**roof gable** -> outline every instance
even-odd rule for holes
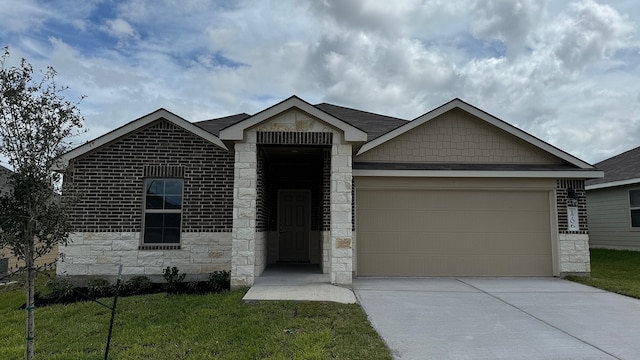
[[[244,131],[261,123],[275,116],[291,109],[296,108],[344,132],[344,137],[346,141],[363,142],[367,140],[367,133],[360,129],[310,104],[295,96],[293,96],[285,100],[256,114],[225,128],[220,131],[220,139],[225,140],[242,140],[244,137]]]
[[[481,120],[466,112],[455,108],[395,137],[380,145],[356,157],[356,162],[417,163],[476,164],[524,164],[547,165],[564,165],[565,161]]]
[[[357,154],[359,156],[426,123],[433,121],[446,113],[455,109],[459,109],[471,115],[485,123],[512,135],[530,145],[581,169],[594,169],[593,166],[517,128],[457,98],[401,126],[378,138],[363,145]]]
[[[170,112],[165,109],[161,108],[149,114],[132,121],[110,132],[69,151],[60,157],[56,170],[60,170],[67,167],[70,160],[78,157],[112,142],[145,126],[157,120],[163,119],[201,138],[210,142],[223,149],[229,150],[218,137],[209,132]]]

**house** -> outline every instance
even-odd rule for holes
[[[604,170],[605,174],[603,178],[593,179],[586,181],[588,212],[588,219],[590,226],[590,247],[595,248],[604,248],[640,250],[640,146],[600,162],[595,165],[598,169]]]
[[[244,114],[192,123],[162,108],[64,154],[59,168],[83,197],[74,211],[72,243],[62,250],[67,258],[57,266],[58,274],[72,276],[106,276],[116,274],[121,263],[125,274],[159,275],[165,266],[175,266],[187,274],[201,274],[230,268],[233,286],[252,285],[268,264],[316,263],[334,284],[350,285],[354,276],[558,276],[590,273],[584,180],[604,175],[591,165],[457,98],[411,121],[389,117],[325,103],[314,105],[294,96],[252,115]]]
[[[25,265],[24,261],[20,261],[11,253],[10,249],[0,247],[0,277],[7,272],[12,272]],[[13,186],[9,183],[9,179],[12,173],[12,170],[0,165],[0,196],[4,195],[10,192]],[[50,252],[40,258],[36,259],[35,264],[37,266],[45,266],[56,263],[58,252],[57,244]]]

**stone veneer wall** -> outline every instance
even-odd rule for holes
[[[58,273],[69,275],[99,275],[112,274],[120,260],[127,274],[160,274],[163,266],[177,266],[181,272],[198,274],[218,270],[231,270],[231,236],[233,208],[233,177],[234,155],[187,131],[165,120],[161,119],[133,133],[95,150],[74,161],[65,175],[65,182],[72,182],[81,197],[71,214],[71,223],[75,232],[71,236],[72,243],[59,249],[66,259],[58,264]],[[184,179],[182,222],[182,240],[177,249],[141,249],[144,184],[145,177],[175,177]]]
[[[257,225],[256,218],[257,190],[257,146],[255,142],[255,132],[247,134],[247,142],[236,142],[235,147],[235,155],[233,201],[232,261],[231,274],[231,287],[252,286],[254,277],[259,275],[264,268],[256,264],[257,253],[256,253]]]
[[[586,192],[583,179],[558,179],[557,184],[556,195],[558,222],[558,243],[560,267],[559,271],[561,276],[572,274],[585,274],[590,273],[590,264],[589,241],[587,217]],[[577,194],[580,231],[569,231],[567,218],[568,188],[573,188]]]
[[[223,233],[200,232],[196,233],[182,233],[180,250],[139,250],[139,245],[141,234],[137,232],[91,232],[89,233],[71,233],[70,238],[72,244],[64,249],[65,259],[58,262],[57,269],[58,275],[77,276],[91,276],[112,277],[117,275],[120,263],[123,267],[122,274],[126,276],[142,275],[159,277],[166,266],[175,266],[183,273],[195,275],[203,275],[216,271],[231,269],[231,233],[227,232]]]
[[[352,282],[353,271],[352,226],[352,185],[353,181],[352,164],[352,146],[349,144],[338,144],[332,145],[331,179],[331,283],[349,286]]]

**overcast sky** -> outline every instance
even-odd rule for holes
[[[594,163],[640,145],[640,2],[636,0],[485,0],[397,0],[240,1],[174,0],[0,0],[0,47],[10,46],[13,62],[25,57],[38,69],[51,64],[58,72],[58,82],[71,88],[66,97],[72,101],[85,94],[87,98],[80,105],[89,132],[76,143],[96,137],[123,124],[162,107],[192,121],[208,119],[244,112],[252,114],[296,94],[312,104],[326,102],[411,120],[456,97],[478,107],[586,161]]]

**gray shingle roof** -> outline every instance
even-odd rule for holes
[[[366,132],[368,136],[368,142],[394,129],[407,123],[409,121],[401,119],[363,111],[325,103],[315,105],[315,107]]]
[[[596,168],[605,172],[604,178],[588,180],[586,181],[586,185],[594,185],[631,179],[640,178],[640,146],[600,162],[594,165]]]
[[[232,125],[240,121],[247,119],[251,115],[244,113],[213,119],[195,122],[193,124],[219,137],[219,131],[228,126]]]
[[[367,133],[368,142],[408,122],[406,120],[367,112],[325,103],[313,106]],[[219,137],[220,130],[246,119],[251,115],[244,113],[238,114],[209,120],[194,122],[195,125]]]

